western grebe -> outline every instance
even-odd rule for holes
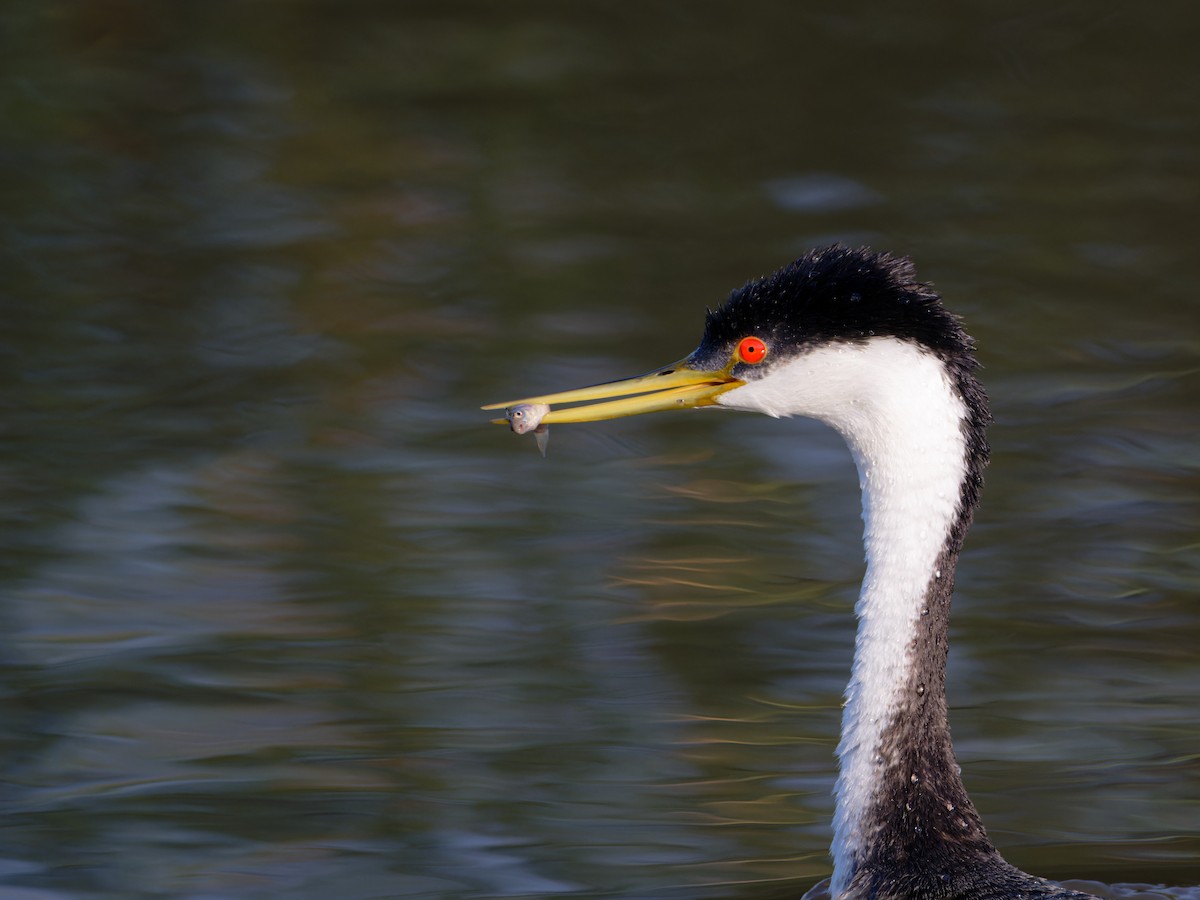
[[[971,898],[975,900],[1089,897],[1008,865],[992,844],[964,787],[951,743],[945,692],[949,613],[957,558],[977,504],[989,451],[984,431],[990,420],[986,395],[977,379],[973,341],[928,285],[919,283],[908,259],[835,246],[810,253],[772,275],[746,284],[707,317],[700,347],[679,362],[635,378],[483,407],[490,410],[522,404],[586,404],[544,412],[542,424],[584,422],[670,409],[711,406],[822,420],[840,432],[853,454],[860,478],[867,566],[856,610],[858,626],[839,743],[830,894],[836,898]]]

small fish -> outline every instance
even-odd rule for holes
[[[520,404],[505,410],[505,414],[512,431],[519,435],[533,431],[538,448],[543,456],[546,456],[549,437],[548,424],[542,424],[542,420],[550,410],[549,404]]]

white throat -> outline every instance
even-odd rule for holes
[[[858,622],[852,674],[846,690],[841,739],[837,751],[840,762],[832,852],[835,864],[830,894],[835,898],[846,889],[864,849],[874,838],[868,816],[885,766],[881,737],[896,716],[911,664],[910,649],[930,582],[942,576],[936,565],[959,509],[961,488],[966,472],[966,445],[962,423],[969,413],[939,358],[913,343],[893,338],[873,338],[864,343],[821,346],[718,398],[721,405],[779,416],[803,415],[824,421],[842,434],[855,458],[862,490],[866,571],[856,609]]]

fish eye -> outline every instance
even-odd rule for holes
[[[739,361],[753,365],[760,364],[767,354],[767,348],[764,342],[756,337],[745,337],[739,343],[735,355]]]

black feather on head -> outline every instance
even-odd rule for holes
[[[945,360],[972,355],[973,343],[956,318],[944,308],[937,293],[929,285],[919,282],[910,259],[864,249],[835,246],[814,250],[771,275],[751,282],[733,292],[721,308],[708,312],[703,340],[693,360],[722,367],[741,338],[752,335],[765,341],[769,349],[768,363],[791,357],[818,344],[838,342],[858,343],[877,336],[911,340],[929,349]]]

